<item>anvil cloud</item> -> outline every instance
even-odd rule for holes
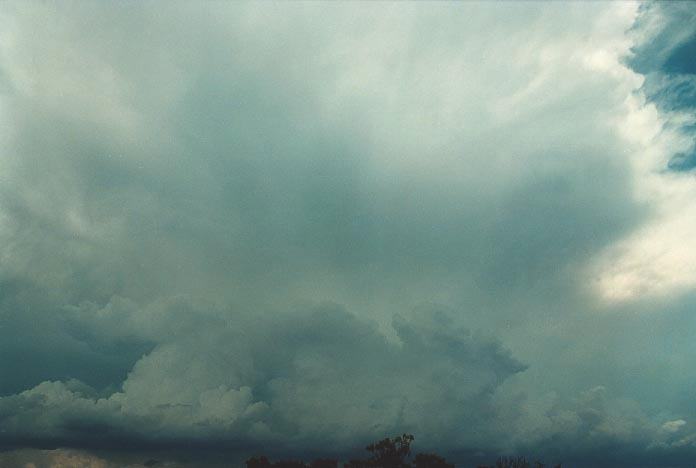
[[[373,439],[405,431],[414,432],[419,449],[439,451],[465,467],[510,453],[526,453],[583,467],[688,466],[696,455],[696,374],[693,370],[696,294],[694,110],[694,6],[690,3],[208,3],[6,2],[0,10],[0,466],[135,466],[153,456],[172,466],[210,466],[265,450],[279,456],[350,455]]]

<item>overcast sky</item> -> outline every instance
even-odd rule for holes
[[[405,432],[415,434],[415,451],[436,450],[465,467],[493,461],[499,454],[524,454],[575,467],[693,467],[696,446],[696,3],[568,2],[356,3],[72,2],[0,3],[0,466],[117,468],[156,457],[168,466],[207,467],[266,451],[276,457],[355,456],[374,439]]]

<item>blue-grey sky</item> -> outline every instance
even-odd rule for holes
[[[168,466],[218,466],[265,450],[275,456],[354,456],[371,440],[404,432],[415,433],[415,451],[437,450],[464,467],[519,453],[574,467],[687,467],[696,459],[696,178],[696,2],[567,2],[357,3],[7,2],[0,4],[0,467],[134,467],[154,456]]]

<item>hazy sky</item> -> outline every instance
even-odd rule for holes
[[[0,3],[0,466],[115,468],[155,457],[175,466],[211,466],[265,451],[275,456],[359,455],[366,442],[403,432],[415,433],[414,450],[436,450],[465,467],[517,452],[576,467],[693,467],[696,443],[696,2],[272,3],[70,2]]]

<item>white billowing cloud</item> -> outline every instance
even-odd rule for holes
[[[678,419],[676,420],[668,421],[663,424],[662,427],[663,430],[669,433],[675,433],[680,431],[682,427],[686,425],[686,421],[682,419]]]
[[[560,454],[568,459],[576,453],[590,452],[599,445],[630,446],[638,446],[642,449],[663,442],[665,438],[660,423],[646,414],[637,401],[615,395],[602,386],[581,390],[571,398],[565,399],[552,392],[542,394],[514,396],[514,392],[508,393],[508,387],[498,394],[500,406],[516,416],[509,419],[516,425],[511,432],[512,440],[508,440],[509,451],[513,452],[521,447],[528,449],[535,447]]]
[[[609,247],[599,256],[594,266],[598,290],[602,297],[611,301],[624,301],[655,297],[667,297],[693,290],[696,285],[696,245],[692,240],[696,234],[696,184],[692,173],[667,170],[669,163],[677,154],[694,151],[693,135],[681,129],[696,123],[693,109],[684,110],[648,100],[648,90],[643,88],[627,98],[627,113],[625,119],[617,123],[617,128],[626,140],[626,146],[636,202],[643,203],[651,215],[644,225]],[[672,30],[672,23],[661,13],[662,7],[658,4],[650,7],[639,26],[632,33],[634,48],[646,47],[649,51],[639,60],[660,63],[668,59],[665,54],[671,52],[693,34],[693,30],[681,27]],[[653,87],[668,89],[671,81],[679,80],[692,82],[694,78],[687,75],[658,75],[652,72]],[[632,74],[627,65],[618,65],[618,60],[629,55],[625,50],[615,58],[616,68],[627,74]],[[675,90],[675,97],[670,96],[668,90],[667,95],[656,98],[668,101],[679,98]],[[650,43],[657,40],[658,33],[662,45],[651,48]],[[663,81],[660,86],[653,83],[659,80]]]
[[[132,335],[158,343],[136,363],[118,392],[103,396],[78,381],[46,382],[18,394],[0,398],[0,421],[6,436],[98,444],[125,436],[163,445],[176,440],[204,441],[208,438],[257,446],[283,445],[314,447],[328,443],[337,451],[353,448],[355,443],[406,430],[419,434],[419,447],[437,446],[448,450],[471,445],[492,453],[522,450],[561,451],[568,456],[608,444],[660,448],[684,445],[685,437],[673,437],[686,424],[682,419],[663,423],[645,413],[638,402],[611,394],[602,386],[581,391],[569,401],[554,393],[528,394],[516,388],[513,378],[526,369],[497,342],[456,326],[451,315],[437,310],[421,310],[410,318],[394,317],[395,341],[380,334],[375,324],[358,319],[335,305],[320,305],[264,317],[240,314],[232,322],[223,310],[177,298],[140,308],[133,302],[116,297],[103,308],[90,303],[66,311],[75,331],[93,342],[106,343]]]
[[[657,209],[664,212],[659,214],[646,226],[613,247],[604,255],[598,281],[601,294],[606,298],[612,300],[633,300],[644,297],[665,296],[691,291],[696,285],[696,250],[693,246],[693,239],[696,232],[696,191],[692,177],[682,174],[662,176],[670,194],[676,186],[682,186],[683,190],[682,194],[671,194],[663,198]]]
[[[465,422],[484,431],[495,389],[509,377],[525,369],[497,343],[454,326],[450,317],[437,312],[408,319],[397,318],[394,323],[400,343],[390,342],[370,323],[359,320],[336,306],[325,306],[274,318],[238,317],[232,325],[216,311],[199,310],[177,301],[167,306],[174,312],[185,307],[192,317],[178,330],[167,328],[172,316],[152,314],[135,309],[124,311],[123,304],[93,313],[93,322],[84,324],[109,333],[150,320],[158,331],[149,337],[159,343],[136,363],[119,391],[101,398],[80,382],[45,382],[20,394],[0,398],[0,418],[5,436],[66,440],[106,440],[124,434],[151,440],[220,438],[251,442],[305,443],[330,439],[337,449],[350,448],[356,437],[361,441],[403,429],[420,430],[431,444],[442,431],[456,431],[455,438],[478,438],[481,445],[487,442],[481,434],[461,427]],[[108,315],[119,309],[118,323]],[[111,339],[107,335],[94,338],[100,341]]]
[[[627,140],[627,147],[631,154],[630,169],[633,175],[636,200],[646,206],[651,211],[651,218],[644,225],[610,247],[598,259],[597,285],[602,296],[607,299],[621,301],[653,296],[663,296],[690,290],[696,285],[696,249],[691,241],[696,232],[696,185],[692,174],[668,171],[667,164],[675,154],[689,149],[692,141],[672,127],[668,126],[664,116],[656,108],[639,95],[628,100],[630,111],[626,120],[619,128]]]

